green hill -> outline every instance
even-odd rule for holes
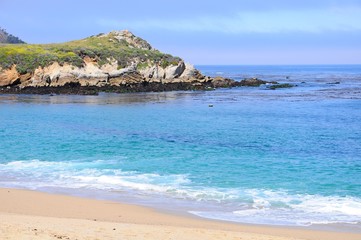
[[[9,68],[15,64],[17,69],[20,74],[31,73],[40,66],[43,67],[47,66],[54,62],[58,62],[60,65],[66,63],[79,67],[83,66],[83,60],[85,56],[92,58],[101,66],[112,61],[117,61],[119,69],[128,66],[132,63],[136,62],[141,67],[145,67],[149,64],[158,63],[160,66],[165,67],[171,64],[176,65],[182,60],[178,57],[174,57],[168,54],[164,54],[154,49],[144,40],[126,31],[120,32],[113,32],[106,34],[101,34],[83,39],[64,43],[54,44],[22,44],[18,45],[8,44],[0,47],[0,66],[3,68]]]

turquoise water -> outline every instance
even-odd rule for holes
[[[26,95],[0,95],[0,186],[23,188],[131,202],[162,208],[179,209],[202,217],[249,223],[301,226],[336,224],[347,225],[360,229],[361,217],[361,66],[330,66],[328,71],[322,66],[312,68],[296,66],[287,73],[288,79],[281,77],[284,66],[249,67],[248,72],[239,67],[239,79],[246,74],[262,74],[263,78],[270,78],[297,83],[297,87],[289,89],[267,90],[263,87],[224,89],[208,92],[179,92],[124,94],[102,94],[98,96],[48,96]],[[201,71],[209,75],[222,74],[229,77],[238,74],[235,66],[200,66]],[[331,83],[337,78],[340,84]]]

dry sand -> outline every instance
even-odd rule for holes
[[[0,189],[0,240],[11,239],[11,240],[44,239],[94,240],[121,239],[154,239],[158,240],[167,239],[183,239],[187,240],[196,239],[212,239],[279,240],[301,239],[318,240],[361,240],[361,234],[319,231],[300,229],[245,225],[207,220],[194,217],[180,216],[159,212],[149,208],[112,202],[49,194],[24,190],[6,189]]]

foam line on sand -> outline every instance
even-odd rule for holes
[[[0,239],[16,240],[21,239],[60,239],[77,240],[88,239],[157,239],[206,239],[283,240],[297,239],[310,240],[322,239],[333,240],[361,240],[361,234],[321,231],[293,228],[260,226],[236,224],[209,220],[160,212],[154,209],[115,202],[89,199],[44,193],[32,191],[0,188]]]

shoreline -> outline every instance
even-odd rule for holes
[[[116,202],[53,194],[27,190],[0,188],[0,219],[2,223],[0,227],[0,234],[4,235],[5,239],[21,239],[27,237],[32,237],[36,239],[72,239],[96,239],[95,235],[101,239],[119,239],[120,235],[128,239],[163,239],[167,238],[178,239],[252,239],[262,240],[271,239],[277,240],[298,239],[314,240],[318,239],[339,240],[343,239],[354,240],[361,239],[361,234],[357,233],[313,230],[299,228],[241,224],[200,218],[195,216],[176,215],[172,213],[157,210],[151,208]]]
[[[178,79],[173,79],[173,81],[167,82],[155,81],[157,82],[148,81],[139,79],[139,83],[128,83],[117,85],[112,85],[108,84],[103,86],[95,86],[91,85],[87,86],[83,86],[78,82],[67,83],[61,86],[33,86],[21,87],[17,85],[5,86],[0,86],[0,94],[26,94],[49,95],[97,95],[102,92],[113,93],[137,93],[158,92],[181,91],[210,91],[221,88],[250,87],[258,87],[264,84],[270,84],[279,88],[285,88],[276,81],[269,82],[256,78],[248,78],[238,81],[229,78],[219,77],[205,77],[205,79],[196,79],[188,81],[182,81]]]
[[[53,94],[76,95],[97,95],[101,92],[122,93],[147,92],[183,91],[196,91],[203,90],[201,91],[213,90],[219,88],[230,88],[242,86],[253,86],[255,80],[245,80],[240,82],[227,78],[223,78],[219,77],[213,78],[208,77],[207,79],[198,79],[186,81],[182,81],[178,79],[172,79],[174,80],[169,82],[155,81],[147,81],[139,78],[137,83],[126,83],[118,85],[105,84],[104,86],[96,86],[94,85],[84,86],[77,82],[72,82],[59,86],[32,86],[22,87],[17,85],[5,86],[0,86],[0,94],[35,94],[44,95]],[[266,81],[257,80],[256,82],[258,86]]]
[[[211,84],[205,84],[198,86],[191,83],[184,82],[163,84],[163,83],[147,83],[131,84],[120,86],[102,86],[104,87],[91,86],[85,87],[78,84],[68,84],[63,86],[55,87],[43,86],[45,87],[32,87],[20,88],[16,87],[4,88],[0,88],[0,94],[26,94],[49,95],[93,95],[95,96],[102,92],[117,93],[136,93],[155,92],[178,91],[186,91],[203,90],[212,89]]]

